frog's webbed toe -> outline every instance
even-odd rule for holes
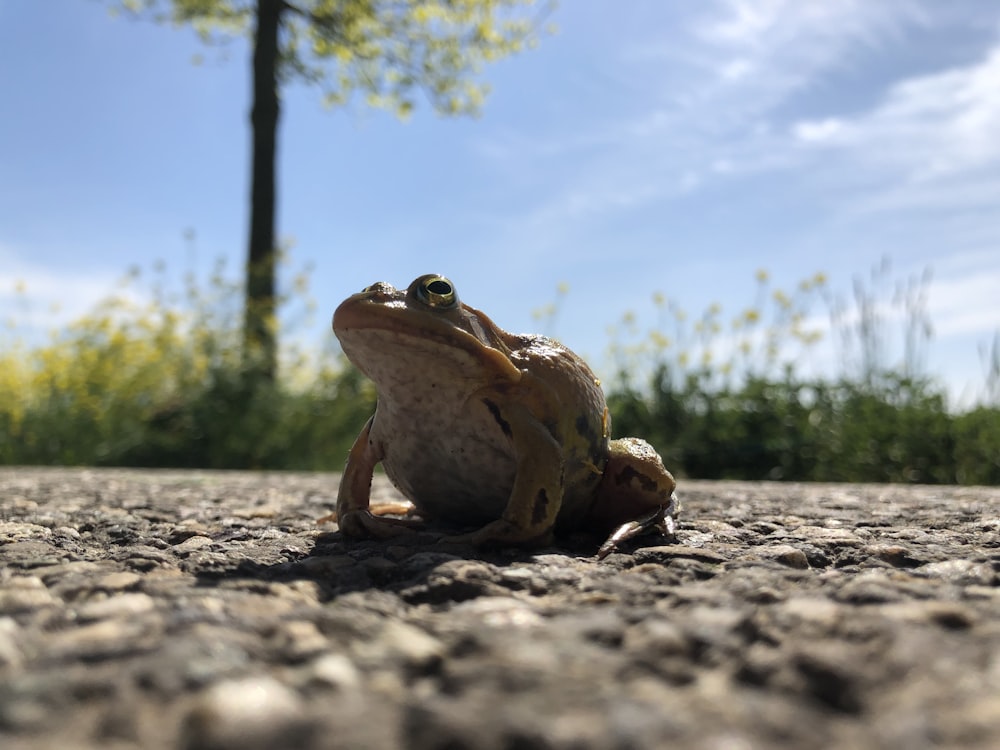
[[[415,532],[424,526],[423,521],[417,518],[392,518],[379,514],[401,512],[397,509],[393,508],[384,509],[378,505],[370,509],[354,509],[341,514],[336,519],[342,533],[348,536],[360,538],[372,537],[379,539],[387,539],[397,537]]]
[[[599,561],[618,549],[618,545],[630,539],[655,530],[660,532],[663,536],[674,539],[676,528],[674,515],[679,511],[679,501],[675,493],[671,493],[669,505],[663,506],[658,506],[645,515],[627,522],[618,527],[599,548],[597,555]]]

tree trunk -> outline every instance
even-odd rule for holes
[[[279,61],[278,44],[283,0],[257,0],[253,61],[253,100],[251,118],[253,138],[249,245],[246,270],[246,293],[243,338],[244,367],[259,381],[273,381],[276,375],[277,363],[276,299],[276,261],[277,251],[275,239],[276,187],[276,138],[280,111],[277,76]]]

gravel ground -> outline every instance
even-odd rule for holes
[[[1000,748],[1000,489],[839,485],[681,482],[685,509],[675,545],[647,537],[598,563],[592,556],[599,541],[578,536],[541,550],[477,550],[443,543],[430,531],[392,544],[343,540],[334,525],[317,527],[313,521],[333,508],[335,475],[0,469],[0,748],[239,748],[473,748],[519,750],[550,748],[780,748]],[[391,487],[378,485],[379,499],[394,499]]]

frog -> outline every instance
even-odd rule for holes
[[[462,302],[452,281],[436,273],[417,277],[404,291],[380,281],[345,299],[335,310],[331,325],[347,359],[375,384],[376,408],[350,449],[337,494],[335,512],[319,521],[335,521],[347,537],[389,539],[436,521],[467,531],[444,535],[449,540],[479,546],[494,544],[536,547],[551,543],[555,534],[582,531],[608,536],[596,553],[603,560],[629,538],[654,531],[673,538],[680,509],[675,480],[652,445],[639,438],[611,439],[611,417],[600,382],[582,358],[553,339],[541,335],[508,333],[484,313]],[[370,504],[373,475],[377,464],[409,503]]]

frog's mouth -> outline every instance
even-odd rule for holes
[[[434,356],[433,351],[444,352],[450,350],[463,353],[489,370],[493,376],[517,381],[522,374],[510,359],[508,346],[481,321],[489,319],[477,310],[464,305],[450,314],[433,312],[420,315],[418,325],[414,323],[414,313],[403,304],[381,303],[356,294],[342,303],[335,311],[332,322],[334,331],[349,358],[360,366],[355,359],[355,353],[379,344],[371,337],[365,337],[366,332],[384,331],[393,335],[394,343],[384,342],[387,348],[408,348],[422,356]]]

